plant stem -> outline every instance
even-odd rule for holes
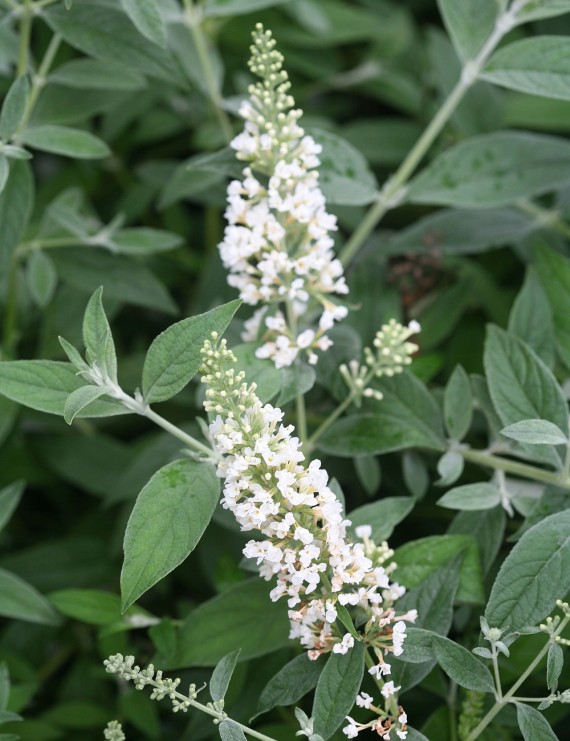
[[[90,245],[89,237],[77,237],[65,237],[40,240],[34,240],[27,242],[20,243],[16,249],[16,254],[19,256],[23,256],[37,249],[52,249],[84,245]]]
[[[222,106],[222,102],[208,50],[207,43],[201,23],[202,18],[200,7],[195,5],[194,0],[184,0],[186,22],[194,42],[208,91],[208,95],[226,141],[229,143],[233,136],[232,127],[229,118]]]
[[[350,393],[321,424],[315,431],[307,441],[306,449],[309,453],[315,446],[317,441],[322,435],[351,404],[355,396],[355,391],[351,391]]]
[[[547,471],[538,467],[522,463],[509,459],[504,458],[482,451],[477,451],[468,449],[458,448],[457,452],[461,454],[466,460],[491,468],[504,471],[522,476],[537,481],[553,485],[567,489],[570,489],[570,479],[562,473]]]
[[[570,617],[565,617],[560,622],[557,628],[543,647],[521,676],[504,696],[502,699],[498,700],[467,738],[466,741],[475,741],[482,732],[502,709],[507,704],[515,701],[515,694],[517,690],[527,679],[549,650],[550,645],[554,642],[556,637],[560,635],[570,620]],[[538,700],[535,698],[528,698],[533,702]]]
[[[168,432],[173,436],[177,438],[190,448],[205,455],[210,459],[213,459],[215,454],[211,448],[197,440],[155,412],[151,408],[147,408],[143,415]]]
[[[296,413],[297,431],[302,445],[307,440],[308,434],[306,409],[304,395],[298,393],[296,396]],[[294,337],[297,337],[297,322],[291,302],[287,300],[286,305],[287,320],[289,327]]]
[[[523,200],[516,205],[523,212],[530,216],[539,224],[550,228],[568,238],[570,238],[570,225],[560,217],[560,214],[555,210],[546,209],[531,201]]]
[[[399,204],[404,194],[404,189],[409,179],[453,114],[466,93],[477,80],[479,73],[502,38],[513,26],[518,10],[525,5],[528,0],[519,0],[514,2],[510,10],[501,13],[491,34],[477,55],[465,63],[462,69],[459,80],[398,169],[386,182],[376,202],[370,209],[361,223],[346,244],[340,255],[341,262],[345,265],[349,264],[363,244],[387,211]]]
[[[492,659],[494,675],[496,690],[496,696],[499,701],[503,700],[502,687],[500,676],[498,662],[498,655],[496,645],[494,641],[492,644]]]
[[[19,143],[19,136],[26,127],[28,123],[42,88],[45,84],[47,75],[52,64],[61,42],[61,36],[58,34],[54,34],[51,39],[37,72],[33,77],[29,96],[22,119],[15,134],[11,138],[14,143]]]
[[[6,302],[2,338],[2,358],[7,359],[14,347],[17,328],[17,317],[18,313],[17,309],[18,291],[18,262],[14,253],[12,257],[8,273]]]
[[[448,702],[450,722],[450,741],[457,741],[458,737],[457,732],[457,683],[452,680],[450,684],[450,690],[448,698]]]
[[[31,32],[33,17],[33,10],[31,0],[24,0],[23,10],[21,18],[17,75],[19,77],[27,73]]]

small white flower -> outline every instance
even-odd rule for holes
[[[350,739],[357,737],[360,729],[358,724],[350,717],[346,715],[346,720],[349,720],[349,725],[343,728],[343,733]]]
[[[395,686],[393,681],[385,682],[381,690],[382,695],[387,699],[388,699],[397,693],[401,688],[400,686]]]
[[[335,643],[332,649],[333,653],[344,654],[348,653],[348,650],[354,646],[354,640],[353,636],[348,633],[343,636],[343,637],[340,643]]]
[[[362,539],[367,539],[371,538],[372,532],[372,527],[369,525],[363,525],[356,527],[355,532],[357,536]]]
[[[360,692],[356,697],[356,702],[357,706],[362,708],[369,709],[373,701],[373,698],[365,692]]]

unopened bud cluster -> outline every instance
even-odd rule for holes
[[[318,183],[318,172],[320,147],[297,123],[303,112],[295,108],[287,73],[283,68],[283,57],[276,49],[271,33],[258,24],[254,32],[249,67],[260,80],[249,88],[250,98],[241,105],[240,113],[246,121],[244,131],[231,142],[238,158],[249,163],[243,171],[243,180],[233,180],[228,188],[227,228],[219,248],[223,264],[229,271],[228,284],[238,289],[244,302],[251,305],[263,305],[246,324],[243,339],[247,341],[263,341],[257,356],[272,359],[277,367],[290,366],[301,353],[305,353],[310,363],[317,363],[316,350],[326,351],[332,343],[326,334],[335,322],[345,317],[348,309],[331,298],[348,292],[340,261],[334,258],[331,231],[336,230],[336,218],[325,210],[325,200]]]
[[[198,694],[195,683],[190,685],[186,696],[182,695],[177,689],[180,683],[180,679],[163,678],[162,670],[155,670],[153,665],[149,664],[146,669],[141,669],[135,662],[135,657],[130,655],[115,654],[103,662],[107,672],[115,674],[127,681],[132,681],[137,690],[141,690],[148,686],[152,686],[151,700],[161,700],[167,697],[171,700],[174,712],[180,711],[185,712],[191,707]]]
[[[413,354],[419,349],[415,343],[409,341],[410,337],[420,331],[420,324],[413,319],[406,327],[393,319],[377,332],[373,342],[373,349],[366,347],[364,351],[365,362],[361,365],[356,359],[340,366],[339,370],[352,393],[354,400],[358,403],[362,397],[372,398],[379,401],[383,398],[382,392],[369,386],[372,380],[384,376],[390,377],[402,372],[405,367],[411,364]]]

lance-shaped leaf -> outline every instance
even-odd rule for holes
[[[86,385],[79,388],[72,392],[68,397],[65,403],[63,415],[66,422],[70,425],[76,416],[86,407],[94,401],[104,395],[113,392],[111,388],[103,386]]]
[[[83,380],[77,376],[76,369],[70,363],[42,360],[22,360],[20,361],[8,361],[0,363],[0,394],[27,407],[44,412],[63,416],[65,405],[70,394],[85,385]],[[101,417],[127,413],[127,410],[116,401],[99,399],[90,404],[79,413],[81,417]]]
[[[155,339],[148,350],[143,369],[142,388],[145,399],[148,403],[164,401],[174,396],[182,390],[197,372],[201,364],[201,356],[200,351],[205,340],[210,339],[212,332],[216,331],[221,336],[242,302],[236,300],[223,305],[203,314],[185,319],[170,326]]]
[[[211,518],[219,497],[219,481],[211,465],[190,460],[177,460],[160,469],[140,492],[128,522],[124,540],[124,560],[121,576],[121,589],[123,610],[127,609],[135,600],[185,560],[196,546]]]
[[[570,100],[570,39],[565,36],[540,36],[514,42],[498,50],[491,58],[481,75],[484,79],[507,88],[531,94],[564,100]]]
[[[115,348],[111,330],[102,302],[103,287],[99,287],[91,297],[87,305],[83,320],[83,337],[87,358],[90,364],[95,363],[100,371],[104,373],[111,381],[117,383],[117,361]]]
[[[352,708],[357,694],[361,686],[364,672],[364,662],[365,646],[360,642],[356,642],[353,648],[349,650],[347,654],[331,654],[319,678],[316,689],[312,713],[314,720],[314,731],[325,739],[329,739],[338,728]]]
[[[471,137],[443,152],[410,183],[407,197],[411,202],[450,205],[473,208],[486,208],[512,204],[519,200],[552,191],[570,182],[570,144],[567,140],[551,136],[511,131],[503,131]]]
[[[545,420],[537,419],[529,419],[517,422],[506,427],[501,430],[501,434],[505,436],[523,443],[531,444],[552,445],[557,445],[566,444],[568,441],[567,437],[558,426]]]
[[[549,516],[525,532],[503,563],[494,583],[485,613],[487,621],[491,627],[508,627],[512,632],[528,626],[535,626],[551,612],[557,599],[562,599],[570,589],[570,509]]]
[[[18,481],[0,490],[0,531],[4,527],[17,507],[21,498],[24,488],[24,482]]]

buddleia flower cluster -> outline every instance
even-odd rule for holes
[[[406,590],[389,579],[394,563],[387,564],[393,554],[385,542],[379,545],[372,540],[372,529],[366,525],[355,528],[357,542],[352,542],[347,535],[351,522],[344,517],[341,503],[328,485],[328,475],[317,459],[307,465],[293,427],[282,424],[283,412],[269,404],[263,404],[257,396],[255,384],[246,385],[243,372],[235,373],[236,358],[223,340],[218,343],[215,332],[211,341],[207,341],[202,348],[203,370],[202,381],[207,384],[205,410],[216,416],[210,426],[211,439],[220,457],[217,474],[225,480],[221,505],[231,511],[244,531],[255,531],[259,534],[242,549],[245,556],[256,561],[262,578],[276,582],[269,596],[274,602],[283,597],[288,601],[291,638],[299,640],[312,660],[327,652],[346,654],[359,639],[374,651],[377,662],[370,671],[382,683],[391,670],[385,654],[401,655],[406,634],[406,621],[414,621],[417,616],[415,610],[400,615],[393,605]],[[361,632],[348,632],[338,614],[347,608]],[[394,721],[403,734],[403,728],[395,716]]]
[[[302,111],[295,108],[287,73],[283,68],[283,57],[276,49],[271,33],[258,24],[254,32],[249,68],[260,80],[249,87],[250,99],[243,102],[239,112],[245,120],[245,130],[231,141],[238,159],[247,162],[242,179],[232,181],[228,188],[227,227],[219,248],[223,264],[229,270],[228,283],[239,290],[244,303],[261,306],[246,324],[243,339],[248,342],[260,339],[263,343],[257,352],[258,357],[271,358],[277,367],[290,366],[301,353],[306,353],[309,363],[317,363],[316,350],[325,351],[332,343],[326,332],[349,312],[337,299],[348,292],[341,263],[334,256],[331,232],[336,230],[336,217],[326,212],[324,196],[319,186],[317,170],[321,148],[298,124]]]

